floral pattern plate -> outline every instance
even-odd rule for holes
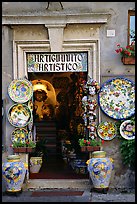
[[[28,133],[27,129],[23,128],[17,128],[12,132],[11,137],[11,141],[13,142],[17,142],[15,141],[22,142],[20,141],[24,142],[25,142],[25,141],[28,137]]]
[[[120,133],[123,138],[129,140],[135,139],[135,125],[131,120],[127,120],[123,122],[120,126]]]
[[[98,125],[97,132],[98,135],[101,139],[106,140],[111,140],[116,136],[117,132],[117,128],[115,124],[111,122],[109,122],[105,121],[107,122],[102,122]]]
[[[13,80],[10,84],[8,88],[8,93],[10,97],[14,102],[23,103],[27,102],[32,97],[33,91],[33,87],[31,82],[26,79],[17,79]]]
[[[16,127],[24,127],[30,122],[31,116],[31,112],[27,105],[23,104],[13,104],[15,105],[11,106],[8,112],[8,119],[11,124],[12,125]]]
[[[114,119],[125,119],[132,116],[135,112],[135,86],[133,82],[128,79],[120,77],[116,77],[118,78],[114,78],[108,81],[103,84],[98,95],[98,99],[100,107],[103,112],[110,117]]]

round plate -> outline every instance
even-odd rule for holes
[[[23,79],[17,79],[13,80],[10,84],[8,88],[8,93],[10,97],[14,102],[23,103],[27,102],[32,97],[33,91],[33,87],[31,82],[25,79],[21,80]]]
[[[31,112],[29,108],[24,104],[13,104],[15,105],[11,106],[8,112],[8,119],[11,124],[12,125],[16,127],[24,127],[30,122],[31,116]]]
[[[135,125],[131,120],[127,120],[123,122],[120,126],[120,133],[123,138],[128,140],[135,139]]]
[[[97,132],[99,137],[104,140],[111,140],[115,137],[117,133],[117,129],[115,124],[111,122],[109,122],[105,121],[107,122],[102,122],[98,125]]]
[[[28,135],[28,131],[24,128],[17,128],[12,132],[11,137],[11,141],[13,142],[17,142],[15,141],[21,142],[19,141],[25,142],[26,138],[27,140]]]
[[[120,77],[116,77],[118,78],[114,78],[108,81],[103,84],[98,95],[98,99],[100,107],[103,112],[110,117],[114,119],[125,119],[131,117],[135,112],[135,86],[133,82],[128,79]]]

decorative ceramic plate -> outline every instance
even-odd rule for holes
[[[133,82],[128,79],[120,77],[116,77],[118,78],[114,78],[108,81],[103,84],[98,95],[98,98],[100,107],[105,114],[114,119],[125,119],[132,116],[135,112],[135,86]]]
[[[115,124],[111,122],[109,122],[105,121],[107,122],[102,122],[98,125],[97,132],[99,137],[104,140],[111,140],[116,136],[117,132],[117,128]]]
[[[123,122],[120,127],[120,133],[123,138],[128,140],[135,139],[135,125],[131,120],[127,120]]]
[[[27,129],[23,128],[17,128],[12,132],[11,137],[11,141],[13,142],[18,141],[21,142],[19,141],[25,142],[25,141],[28,137],[28,133]]]
[[[24,127],[30,122],[31,116],[31,112],[27,105],[23,104],[13,104],[15,105],[11,106],[8,112],[8,119],[11,124],[12,125],[16,127]]]
[[[10,84],[8,88],[8,93],[10,97],[14,102],[23,103],[27,102],[32,96],[33,92],[33,87],[31,83],[31,82],[26,79],[16,79],[14,80],[13,80]]]

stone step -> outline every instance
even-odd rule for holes
[[[61,190],[61,188],[65,189],[66,187],[66,189],[70,188],[74,189],[73,188],[83,189],[87,189],[91,188],[91,184],[89,179],[30,179],[26,182],[28,183],[25,183],[23,188],[25,189],[25,188],[30,190],[39,189],[56,188],[60,188]]]

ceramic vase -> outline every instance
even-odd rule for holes
[[[114,167],[113,163],[113,159],[111,158],[106,157],[106,152],[104,151],[94,151],[91,155],[91,159],[90,159],[87,161],[90,178],[93,184],[93,188],[99,191],[103,191],[104,192],[105,190],[108,191],[110,181],[111,177],[111,174]]]
[[[40,169],[42,165],[42,157],[30,157],[30,172],[33,173],[39,173]]]
[[[20,192],[22,190],[22,186],[25,178],[25,176],[27,169],[27,165],[20,160],[20,156],[18,155],[9,155],[7,158],[7,162],[4,162],[2,165],[2,173],[6,186],[6,191],[8,192],[12,192],[12,193],[16,192]]]

